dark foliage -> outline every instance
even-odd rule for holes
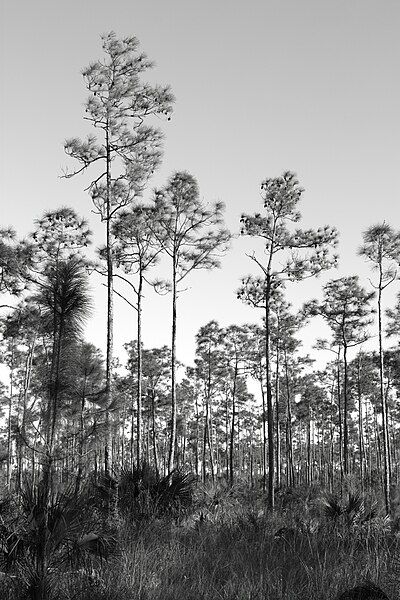
[[[346,524],[349,526],[365,523],[375,518],[378,514],[378,509],[376,504],[372,504],[368,509],[365,505],[365,502],[362,496],[358,494],[354,494],[350,493],[346,499],[342,499],[333,494],[327,495],[322,499],[322,506],[323,512],[327,520],[337,524],[340,523]]]
[[[48,496],[42,484],[34,484],[26,478],[20,493],[20,498],[7,497],[0,501],[0,565],[3,572],[18,583],[18,588],[27,598],[44,600],[49,597],[56,586],[59,573],[72,568],[91,568],[93,560],[106,559],[115,546],[114,540],[93,529],[94,525],[90,512],[91,500],[87,489],[76,495],[74,486],[61,490],[54,491]]]
[[[379,587],[372,583],[367,583],[355,587],[342,593],[337,600],[389,600],[388,597]]]
[[[134,465],[130,468],[123,468],[118,475],[113,477],[109,474],[103,473],[93,485],[94,491],[94,501],[97,508],[101,510],[110,510],[111,506],[116,506],[122,515],[137,522],[145,521],[151,518],[163,515],[169,515],[175,517],[191,506],[193,499],[194,486],[196,479],[191,473],[185,474],[175,470],[163,477],[158,476],[154,469],[146,463],[138,467]]]

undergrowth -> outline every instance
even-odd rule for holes
[[[106,557],[98,556],[93,552],[89,563],[69,563],[57,572],[57,583],[48,597],[62,600],[333,600],[345,589],[367,581],[373,582],[381,587],[392,600],[397,600],[400,587],[400,544],[394,524],[384,517],[377,503],[353,493],[339,497],[325,494],[317,489],[284,490],[277,495],[277,508],[274,513],[268,512],[262,493],[242,486],[226,487],[196,486],[191,479],[176,480],[178,490],[182,490],[184,501],[166,495],[165,487],[157,488],[155,480],[147,490],[150,497],[146,498],[146,485],[134,488],[131,503],[139,502],[139,506],[129,511],[127,482],[131,479],[125,473],[121,499],[114,502],[112,531],[116,546]],[[17,579],[17,570],[11,568],[0,578],[0,598],[16,600],[24,597],[22,588]],[[102,505],[96,497],[91,519],[97,514],[100,524]],[[100,495],[104,511],[108,501],[103,479]],[[117,494],[117,483],[112,488],[111,499]]]

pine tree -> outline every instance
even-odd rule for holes
[[[107,283],[107,333],[106,356],[106,387],[109,407],[112,401],[113,323],[113,301],[114,261],[112,222],[120,211],[131,205],[142,192],[148,180],[160,163],[162,134],[159,129],[147,124],[154,116],[171,116],[173,97],[169,87],[153,86],[142,81],[142,74],[154,66],[145,54],[139,51],[139,41],[134,37],[118,39],[113,31],[102,37],[102,45],[106,58],[90,64],[82,73],[90,95],[86,103],[85,118],[100,135],[89,135],[86,140],[72,138],[65,142],[65,152],[81,164],[76,171],[64,173],[68,179],[96,164],[101,170],[87,187],[97,214],[105,224],[106,234],[105,255]],[[107,441],[105,448],[105,470],[110,468],[109,445]]]
[[[116,265],[123,268],[125,275],[132,274],[136,275],[135,283],[126,277],[116,273],[115,276],[128,284],[134,295],[134,302],[132,303],[122,296],[135,309],[137,316],[137,385],[136,395],[137,403],[136,440],[136,462],[138,466],[141,462],[142,430],[142,316],[143,289],[144,283],[152,284],[148,278],[148,271],[157,264],[162,248],[155,236],[152,228],[149,224],[149,220],[153,218],[154,212],[151,206],[136,205],[129,211],[121,212],[113,225],[112,232],[115,238],[115,255]],[[133,465],[133,452],[130,460]]]
[[[155,198],[154,218],[149,222],[165,254],[169,257],[171,264],[172,316],[171,353],[171,427],[168,460],[168,468],[170,473],[174,466],[177,409],[176,402],[176,339],[177,317],[177,299],[180,291],[179,286],[186,277],[193,271],[199,269],[212,269],[220,266],[220,258],[226,250],[231,236],[228,231],[222,227],[224,205],[220,202],[208,207],[200,201],[198,185],[194,177],[186,172],[176,172],[162,189],[156,191]]]
[[[377,290],[379,355],[380,373],[380,395],[382,410],[384,469],[384,487],[386,510],[390,514],[390,485],[391,479],[389,445],[389,432],[387,404],[384,389],[384,368],[382,311],[382,295],[384,290],[398,277],[397,268],[400,262],[400,232],[395,232],[388,224],[384,223],[372,226],[363,233],[363,245],[358,252],[372,263],[372,269],[378,273],[378,281],[372,286]]]
[[[289,229],[288,225],[299,221],[301,216],[297,209],[303,191],[294,173],[286,172],[280,177],[266,180],[261,184],[261,193],[266,216],[243,214],[241,219],[243,235],[261,238],[264,244],[264,256],[260,259],[254,251],[249,257],[263,273],[261,278],[248,277],[243,280],[240,294],[246,302],[255,294],[259,305],[262,300],[265,312],[265,358],[268,435],[268,459],[269,463],[268,490],[270,508],[274,507],[275,458],[271,368],[271,338],[270,323],[271,299],[275,291],[280,288],[285,281],[298,281],[311,276],[315,276],[336,264],[338,258],[330,253],[330,248],[335,246],[337,239],[337,229],[327,226],[314,230]],[[250,287],[250,293],[246,293],[246,287]]]
[[[352,276],[332,280],[323,287],[323,300],[320,304],[314,300],[306,305],[306,311],[313,315],[321,315],[327,322],[333,333],[333,344],[342,346],[343,352],[344,371],[343,384],[343,451],[344,473],[346,476],[349,472],[348,447],[349,430],[348,423],[349,403],[348,382],[348,352],[349,348],[359,345],[368,339],[367,327],[372,321],[371,317],[372,311],[370,303],[376,294],[367,292],[359,285],[357,276]]]

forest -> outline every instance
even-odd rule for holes
[[[0,339],[2,367],[0,437],[0,589],[2,598],[42,600],[63,599],[191,599],[314,600],[398,598],[400,583],[400,287],[400,230],[383,220],[360,233],[360,253],[371,270],[366,281],[355,275],[336,277],[338,234],[336,227],[300,228],[303,189],[294,171],[260,181],[260,213],[243,215],[234,232],[224,224],[224,203],[202,201],[197,179],[187,171],[177,171],[144,202],[143,195],[162,160],[164,135],[159,124],[171,119],[175,97],[169,87],[146,83],[145,74],[154,66],[135,37],[119,38],[112,32],[101,37],[102,56],[82,71],[87,97],[82,118],[92,131],[86,138],[71,137],[64,142],[68,166],[61,175],[66,180],[79,176],[103,235],[95,240],[88,222],[73,209],[64,206],[40,215],[26,238],[3,222],[0,229]],[[252,276],[238,272],[238,287],[231,295],[254,309],[254,323],[222,325],[213,319],[196,332],[194,364],[181,363],[176,331],[183,328],[178,303],[194,271],[220,269],[234,237],[245,236],[254,247],[248,254]],[[143,345],[143,316],[149,294],[165,295],[165,319],[170,325],[170,344],[153,348]],[[101,276],[108,295],[103,349],[87,341],[84,333],[94,305],[89,282],[94,273]],[[121,354],[114,348],[115,297],[130,306],[137,332]],[[301,310],[294,310],[286,295],[287,287],[329,271],[330,278],[322,287],[321,300],[303,297]],[[324,367],[302,349],[302,329],[315,320],[326,325],[329,337],[315,339],[314,348]],[[207,302],[212,302],[210,291],[194,289]]]

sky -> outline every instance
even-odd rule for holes
[[[90,181],[89,174],[67,180],[60,178],[63,168],[74,166],[63,151],[64,139],[89,133],[82,116],[86,94],[81,69],[102,56],[100,34],[113,30],[120,36],[136,35],[142,48],[157,65],[149,75],[151,81],[170,85],[176,97],[172,121],[160,123],[165,135],[164,162],[143,196],[149,200],[153,187],[162,186],[173,172],[187,170],[197,178],[204,202],[223,201],[226,205],[226,225],[237,234],[241,213],[261,212],[260,181],[288,170],[295,171],[305,191],[300,207],[303,227],[336,226],[340,232],[340,267],[319,279],[288,287],[288,296],[297,310],[303,301],[320,296],[323,283],[334,277],[357,274],[368,288],[369,268],[357,253],[363,230],[382,220],[400,229],[400,212],[398,174],[400,151],[400,76],[400,3],[396,0],[248,0],[202,0],[109,1],[1,0],[0,185],[0,225],[13,225],[20,237],[27,235],[42,212],[70,205],[89,221],[94,233],[94,247],[104,244],[104,228],[93,213],[90,198],[84,189]],[[241,277],[255,270],[247,255],[255,243],[236,238],[219,271],[192,273],[178,304],[178,358],[187,364],[193,362],[195,334],[201,326],[214,318],[222,325],[259,321],[261,314],[237,300],[235,293]],[[145,293],[144,316],[144,342],[147,348],[169,343],[171,298],[156,296],[149,288]],[[95,303],[93,316],[87,328],[87,339],[105,349],[105,289],[94,275],[91,282]],[[115,298],[115,348],[118,356],[124,343],[135,338],[135,313],[120,298]],[[303,332],[305,352],[324,328],[314,323]],[[386,298],[389,305],[400,286],[396,282]]]

